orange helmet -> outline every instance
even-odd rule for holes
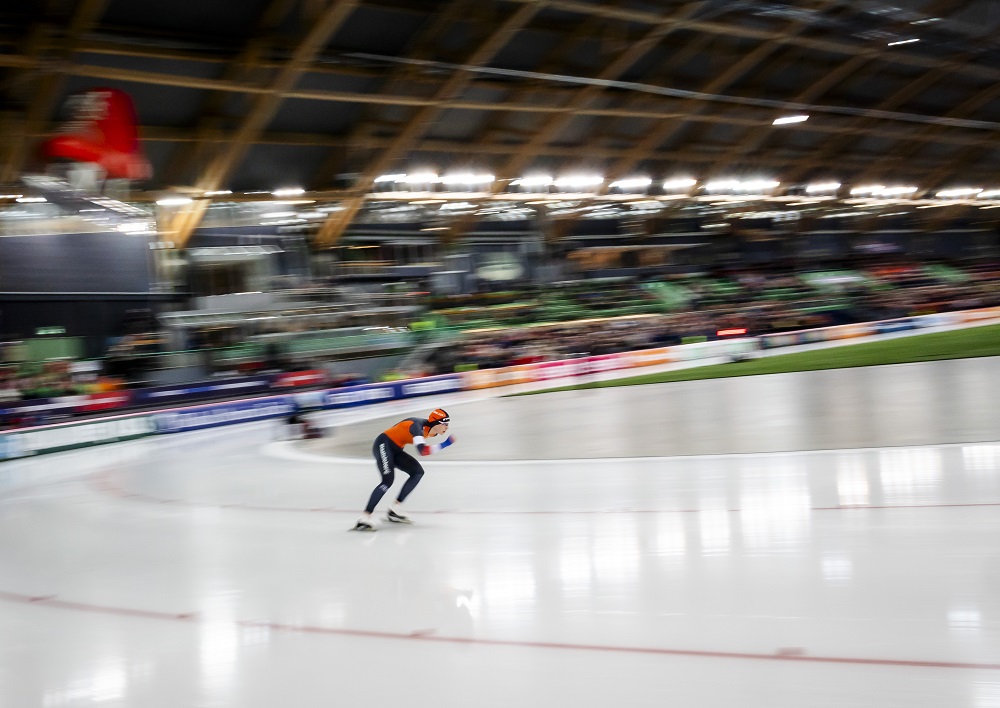
[[[444,409],[438,408],[431,412],[428,417],[428,423],[432,426],[440,424],[450,424],[450,416]]]

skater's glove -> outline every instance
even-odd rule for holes
[[[419,445],[418,450],[421,456],[428,456],[431,454],[431,450],[430,446],[426,445]]]
[[[440,444],[440,449],[444,449],[455,443],[455,439],[453,435],[449,435],[447,439]]]

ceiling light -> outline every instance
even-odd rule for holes
[[[284,211],[280,212],[273,212],[261,213],[260,218],[270,219],[279,218],[286,218],[295,216],[295,212],[289,211]]]
[[[910,38],[912,39],[900,40],[888,43],[887,46],[895,46],[913,43],[920,41],[918,38]]]
[[[160,206],[180,206],[190,204],[193,200],[188,197],[166,197],[157,200],[156,204]]]
[[[781,125],[799,123],[808,120],[809,116],[807,115],[792,115],[776,118],[771,125]]]
[[[484,184],[494,182],[495,176],[490,174],[459,173],[455,174],[446,175],[439,180],[444,184],[448,185],[453,184]]]
[[[935,195],[936,197],[943,198],[968,197],[980,194],[984,190],[981,188],[955,188],[938,191]]]
[[[652,184],[652,180],[647,177],[638,177],[636,178],[629,178],[615,181],[610,184],[608,188],[631,189],[640,189],[648,187]]]
[[[851,195],[890,196],[895,196],[912,194],[918,191],[918,187],[904,186],[887,187],[883,185],[868,185],[851,189]]]
[[[554,183],[555,186],[560,187],[578,188],[599,185],[604,183],[604,177],[593,175],[572,175],[558,178]]]
[[[43,197],[29,197],[19,196],[15,198],[17,203],[40,203],[45,202],[48,200]]]
[[[205,196],[213,196],[228,195],[232,193],[230,190],[214,190],[210,191],[203,192]]]
[[[1000,197],[1000,189],[982,190],[977,196],[977,198],[987,198],[987,199]]]
[[[441,180],[436,173],[424,172],[426,173],[417,173],[405,175],[401,181],[408,184],[433,184],[438,182]]]
[[[117,231],[125,233],[144,233],[149,232],[149,225],[144,222],[127,222],[117,225]]]
[[[704,190],[712,192],[724,191],[743,192],[758,192],[771,190],[779,186],[781,182],[770,180],[748,180],[744,181],[728,179],[715,181],[705,184]]]
[[[519,186],[529,187],[548,186],[553,184],[553,178],[549,175],[532,175],[513,180],[511,183],[512,186]]]
[[[740,187],[741,191],[768,190],[776,188],[780,185],[780,182],[772,180],[754,180],[743,182]]]
[[[710,182],[703,186],[706,191],[717,191],[734,190],[739,186],[740,182],[737,180],[719,180]]]
[[[304,194],[305,190],[299,187],[291,187],[289,188],[282,188],[272,191],[271,194],[278,197],[293,196]]]
[[[663,182],[662,187],[664,190],[675,189],[682,189],[691,187],[697,184],[697,180],[690,178],[673,178]]]
[[[817,183],[808,185],[806,188],[806,193],[828,192],[837,190],[841,187],[841,183],[837,182],[831,182],[827,183]]]
[[[896,196],[908,194],[912,194],[918,191],[917,187],[900,186],[898,187],[886,187],[881,191],[880,196]]]
[[[387,182],[401,182],[406,178],[406,174],[389,174],[385,175],[382,175],[374,179],[374,183]]]

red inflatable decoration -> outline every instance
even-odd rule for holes
[[[136,115],[131,98],[121,90],[109,88],[96,88],[71,96],[67,103],[72,116],[59,135],[44,142],[41,148],[42,155],[49,161],[64,160],[97,164],[104,170],[106,179],[144,180],[151,176],[150,164],[141,151],[138,135]]]

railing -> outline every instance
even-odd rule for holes
[[[197,349],[160,352],[133,352],[100,358],[105,372],[113,375],[198,367],[216,370],[278,358],[292,362],[326,356],[361,354],[376,354],[404,349],[415,344],[415,335],[406,331],[374,331],[338,335],[309,332],[260,335],[235,345]]]

